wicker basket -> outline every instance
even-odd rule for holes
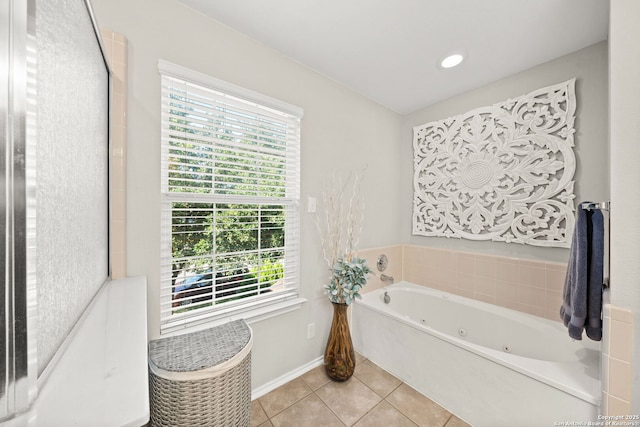
[[[251,409],[251,358],[252,336],[250,328],[241,320],[202,331],[153,341],[149,345],[149,367],[151,426],[184,427],[201,426],[249,426]]]

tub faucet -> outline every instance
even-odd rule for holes
[[[380,280],[384,283],[389,284],[389,285],[394,283],[394,279],[393,276],[389,276],[385,274],[380,274]]]

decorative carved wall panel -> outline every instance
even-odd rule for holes
[[[566,82],[540,89],[523,96],[442,120],[414,127],[414,189],[413,234],[520,243],[538,246],[569,247],[575,222],[573,193],[576,162],[574,152],[575,78]]]

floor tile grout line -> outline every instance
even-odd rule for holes
[[[321,402],[329,409],[329,411],[335,415],[337,420],[345,427],[349,427],[347,425],[332,408],[318,395],[316,393],[316,395]]]
[[[269,416],[264,408],[257,398],[259,404],[261,404],[263,410],[267,416],[267,417],[270,422],[272,418],[274,418],[280,414],[293,406],[306,398],[312,394],[316,393],[309,387],[307,383],[303,381],[307,387],[311,390],[311,392],[303,396],[276,413],[272,416]]]
[[[416,422],[407,414],[400,408],[393,404],[391,401],[387,400],[391,395],[403,385],[409,385],[402,381],[388,394],[387,395],[383,400],[393,408],[409,420],[409,421],[417,426],[419,426],[420,425]]]
[[[446,427],[446,426],[449,422],[452,419],[453,415],[451,412],[450,415],[447,419],[445,423],[444,423],[442,427]]]
[[[342,426],[349,427],[340,417],[320,396],[317,392],[332,383],[331,379],[314,389],[308,381],[304,379],[301,374],[300,378],[303,384],[311,391],[276,413],[272,416],[268,416],[261,401],[257,398],[256,400],[260,407],[267,417],[265,423],[269,422],[272,426],[276,425],[272,422],[273,419],[303,400],[309,398],[312,394],[321,402],[323,406],[333,414]],[[360,422],[373,411],[383,402],[385,402],[397,411],[414,425],[419,426],[411,417],[387,399],[403,385],[413,388],[388,371],[384,371],[400,382],[394,388],[383,396],[379,394],[369,386],[367,382],[354,372],[353,376],[363,385],[380,399],[375,405],[350,425],[354,425]],[[380,367],[366,358],[363,357],[356,366],[359,366],[368,361],[373,365],[379,368]],[[449,416],[441,427],[445,427],[456,414],[449,412]]]
[[[376,403],[373,407],[364,414],[357,420],[353,423],[353,425],[357,424],[359,422],[375,409],[378,405],[384,401],[384,399],[381,399],[380,401]]]

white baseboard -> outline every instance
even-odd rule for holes
[[[267,383],[252,390],[252,394],[251,399],[254,400],[262,396],[309,371],[314,368],[323,364],[323,356],[321,356],[316,359],[285,374]]]

